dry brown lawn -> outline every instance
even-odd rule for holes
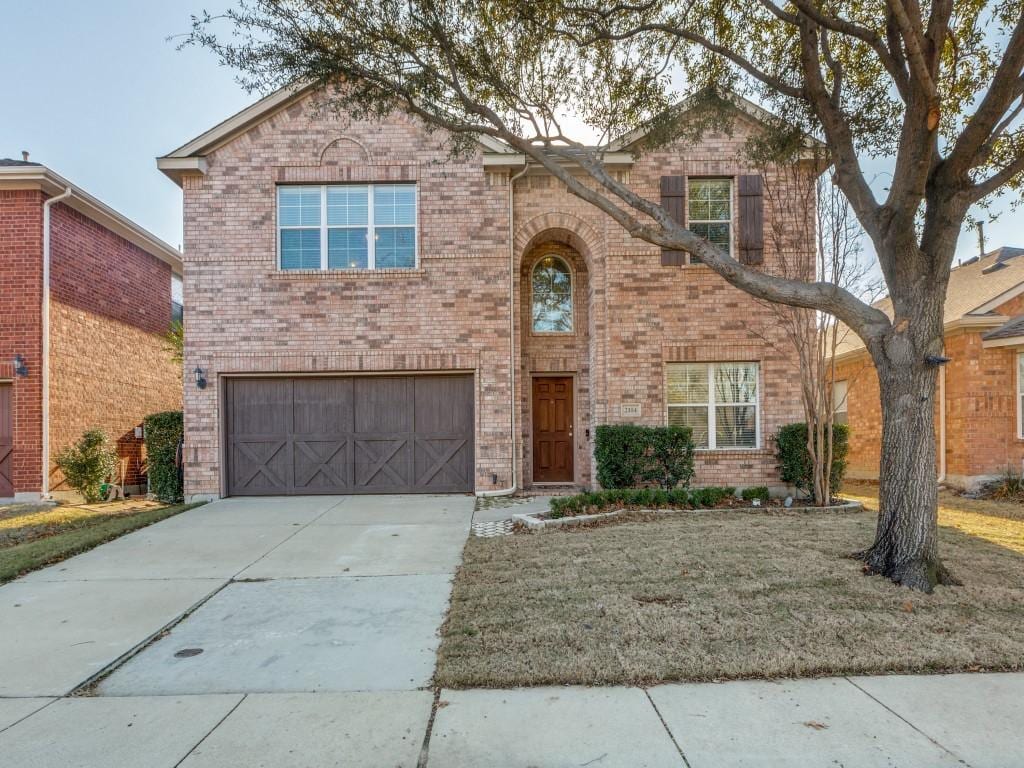
[[[660,681],[790,677],[865,673],[1024,668],[1024,523],[972,514],[971,526],[999,529],[990,541],[956,527],[940,527],[942,556],[966,585],[923,595],[862,574],[858,563],[844,556],[872,542],[874,514],[748,513],[722,511],[624,522],[586,529],[468,540],[439,654],[437,684],[450,687],[561,684],[647,684]]]
[[[91,504],[46,505],[33,503],[23,504],[0,505],[0,548],[9,547],[123,517],[160,509],[167,505],[141,498]]]

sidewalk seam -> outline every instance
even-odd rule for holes
[[[175,763],[173,768],[178,768],[204,741],[210,737],[213,733],[229,716],[235,712],[238,708],[246,699],[249,694],[242,694],[240,699],[229,710],[225,715],[220,718],[208,732],[185,753],[182,758]]]
[[[650,694],[649,689],[643,688],[643,692],[658,717],[666,732],[679,754],[686,768],[692,768],[684,752],[661,713]]]
[[[969,768],[972,765],[963,758],[945,746],[885,703],[860,686],[849,677],[844,676],[843,679],[887,711],[909,726],[909,727],[923,736],[929,741],[956,759],[961,763]]]
[[[426,768],[428,763],[430,742],[432,735],[433,726],[440,702],[441,687],[435,688],[430,715],[427,723],[424,737],[419,757],[417,763],[417,768]]]

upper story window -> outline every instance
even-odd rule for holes
[[[667,366],[667,397],[669,426],[690,426],[695,447],[705,449],[750,449],[759,447],[758,392],[758,363],[674,363]]]
[[[415,268],[417,259],[417,197],[415,184],[374,184],[360,185],[278,186],[278,231],[279,265],[282,270],[322,270]]]
[[[717,179],[701,178],[690,178],[688,184],[687,227],[691,231],[707,240],[727,253],[731,254],[732,203],[732,180],[728,178]]]
[[[172,274],[171,281],[171,324],[180,324],[183,320],[183,288],[182,277],[178,275]]]
[[[848,423],[848,380],[838,380],[833,383],[832,387],[833,421],[834,424],[844,424]]]
[[[571,270],[565,261],[555,255],[548,255],[541,258],[532,269],[532,330],[536,332],[559,333],[567,333],[573,331],[573,303]]]

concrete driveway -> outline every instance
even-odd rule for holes
[[[432,676],[438,629],[447,606],[451,583],[472,519],[474,499],[463,496],[399,496],[221,500],[187,512],[0,588],[0,625],[15,630],[0,635],[0,696],[61,696],[114,667],[96,690],[101,695],[124,695],[375,690],[412,690],[426,686]],[[168,631],[122,664],[116,663],[166,627]]]

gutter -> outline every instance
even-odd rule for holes
[[[525,161],[522,170],[512,175],[510,170],[508,197],[509,231],[509,338],[510,390],[510,429],[511,451],[511,485],[507,488],[476,492],[476,496],[486,498],[512,495],[518,490],[516,422],[516,372],[517,364],[515,352],[515,317],[516,313],[515,284],[516,264],[514,238],[514,182],[525,174],[530,166]]]
[[[50,311],[51,219],[50,213],[53,205],[70,197],[74,192],[69,185],[61,194],[47,199],[43,204],[43,254],[41,336],[42,347],[40,368],[41,372],[42,448],[41,454],[42,462],[42,479],[40,496],[44,499],[49,497],[50,444],[49,423],[50,399],[49,385]]]

